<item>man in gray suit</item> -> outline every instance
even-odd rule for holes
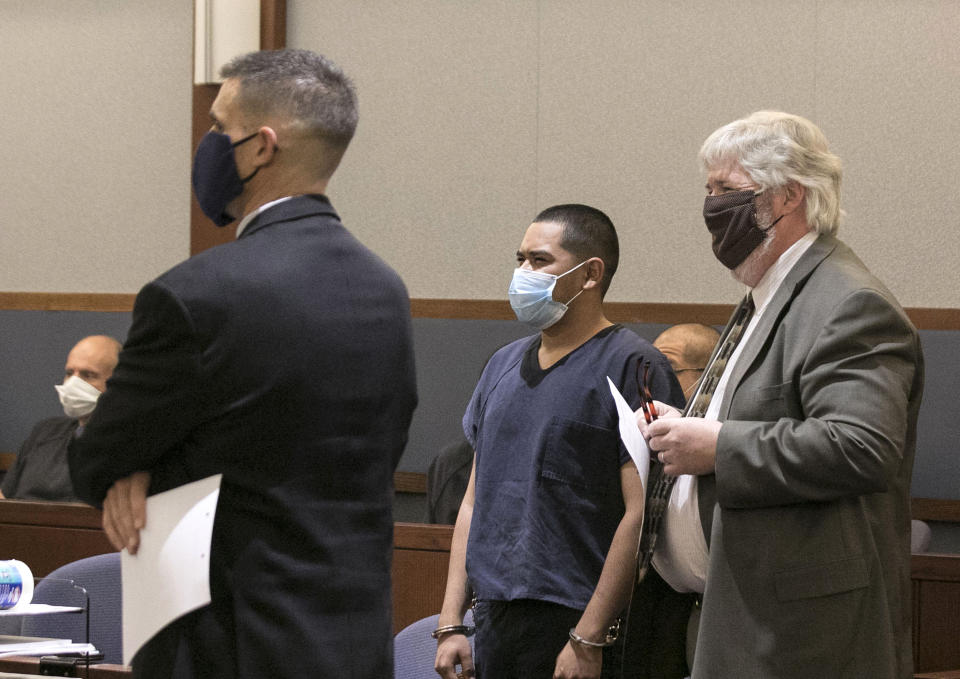
[[[693,670],[694,679],[911,678],[910,535],[909,492],[923,379],[923,361],[917,333],[892,294],[835,235],[840,219],[841,165],[818,128],[806,118],[764,110],[718,129],[705,142],[699,153],[708,178],[704,214],[715,254],[751,292],[738,310],[755,311],[743,325],[740,343],[721,342],[693,399],[693,417],[669,417],[680,413],[663,406],[661,419],[643,429],[668,475],[677,477],[654,556],[654,566],[675,589],[704,592]]]

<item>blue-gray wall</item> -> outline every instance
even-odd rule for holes
[[[421,317],[413,321],[420,402],[411,428],[410,441],[399,467],[401,471],[425,472],[431,459],[442,446],[461,437],[461,416],[487,358],[499,347],[530,332],[515,321],[427,319]],[[67,350],[81,337],[102,332],[124,340],[129,325],[130,313],[22,311],[0,311],[0,446],[0,451],[15,451],[35,421],[61,412],[53,386],[61,380]],[[960,413],[956,394],[960,378],[960,331],[921,331],[926,361],[926,388],[920,416],[919,437],[912,491],[915,497],[960,499]],[[666,326],[659,324],[633,324],[629,326],[650,341]],[[407,520],[420,517],[421,507],[410,498],[399,513]]]

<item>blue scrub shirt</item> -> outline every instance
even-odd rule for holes
[[[650,360],[650,387],[654,398],[672,404],[683,404],[683,393],[665,357],[645,340],[618,324],[603,330],[546,370],[539,368],[540,335],[515,341],[496,352],[485,368],[462,420],[466,436],[476,452],[475,500],[466,556],[467,573],[477,598],[494,600],[537,599],[583,610],[596,587],[608,549],[624,512],[619,469],[630,459],[619,437],[617,410],[606,381],[608,375],[634,409],[640,406],[636,376],[637,360]]]

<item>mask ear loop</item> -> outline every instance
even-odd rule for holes
[[[566,272],[557,276],[556,280],[574,271],[590,261],[590,257]],[[584,288],[581,288],[581,290],[569,300],[563,304],[568,307],[578,296],[584,292]],[[552,290],[551,293],[552,296]]]
[[[563,304],[568,308],[570,304],[579,296],[584,292],[584,289],[582,289],[572,298]]]
[[[786,212],[773,221],[767,226],[762,228],[758,226],[756,227],[765,233],[774,227],[786,214]],[[761,189],[761,190],[754,192],[754,223],[756,224],[757,220],[756,201],[757,196],[759,196],[764,193],[765,189]]]
[[[585,264],[590,260],[587,259],[562,274],[556,275],[556,280],[571,273]]]
[[[259,134],[259,130],[231,144],[231,150],[235,149],[239,146],[254,138]],[[260,167],[257,167],[251,174],[244,178],[240,178],[241,183],[245,184],[251,180],[259,171]]]

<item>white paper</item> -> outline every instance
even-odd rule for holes
[[[15,656],[38,656],[64,654],[92,655],[100,652],[92,644],[73,642],[68,639],[28,637],[0,635],[0,657]]]
[[[209,576],[209,559],[212,529],[222,475],[216,475],[147,498],[146,527],[141,532],[138,553],[132,557],[125,549],[121,554],[123,603],[122,607],[123,645],[123,662],[129,665],[139,648],[165,626],[187,613],[210,603]]]
[[[611,393],[615,401],[619,417],[619,429],[622,441],[635,464],[642,481],[644,492],[646,492],[649,473],[650,455],[648,444],[640,432],[633,409],[629,405],[608,375],[607,379]]]
[[[83,607],[54,605],[34,603],[30,603],[10,609],[0,610],[0,617],[32,616],[36,615],[69,613],[80,613],[84,611]]]

